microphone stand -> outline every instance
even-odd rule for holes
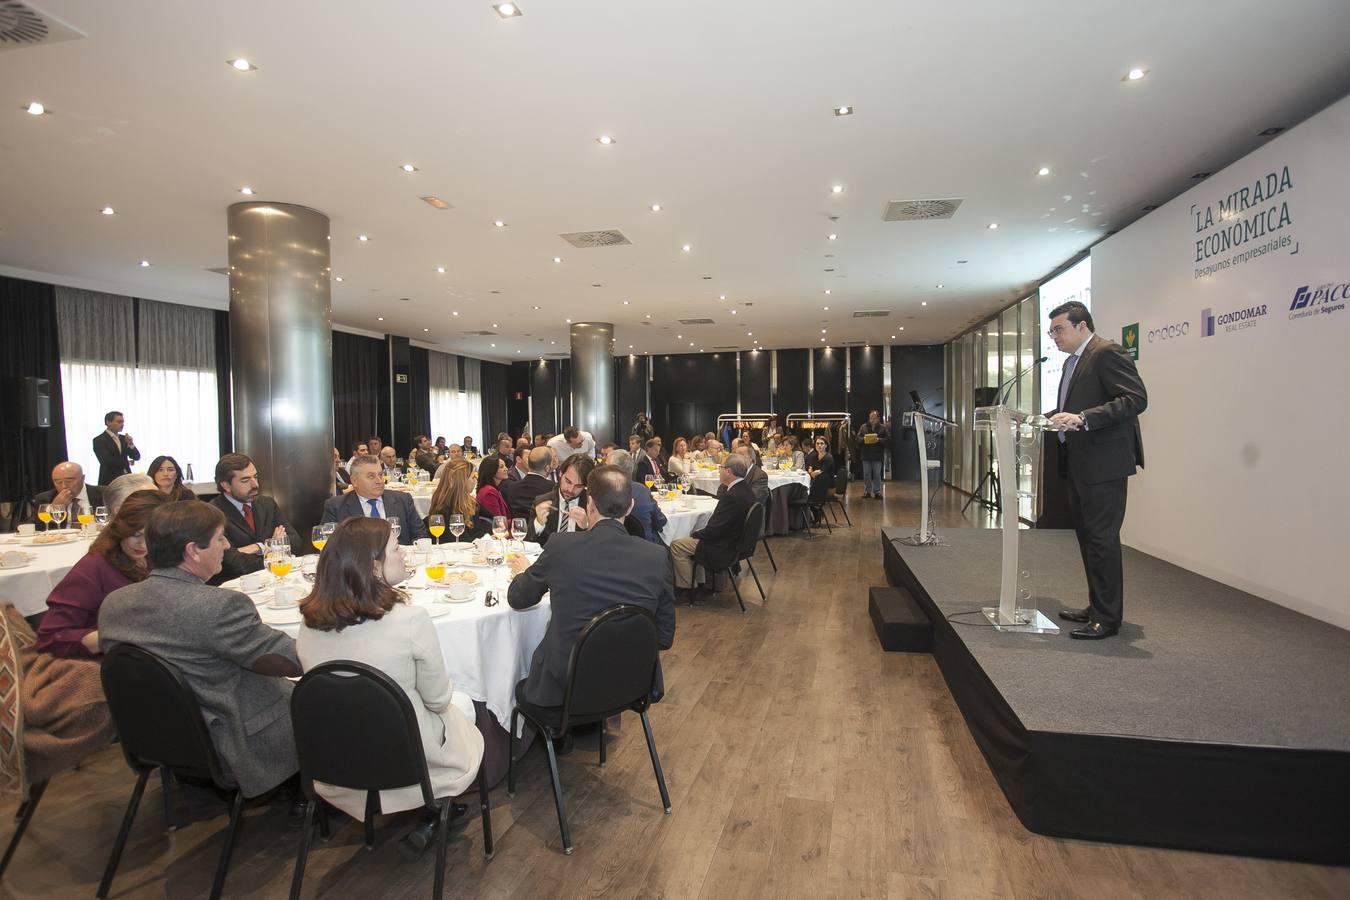
[[[974,491],[967,500],[961,510],[963,515],[971,504],[977,502],[985,508],[995,512],[1001,512],[999,481],[993,454],[989,454],[989,469],[981,478]],[[1015,375],[1000,386],[996,406],[1005,404],[1012,387],[1018,383],[1021,377],[1047,361],[1048,356],[1042,356],[1031,364],[1022,368]],[[982,494],[987,483],[990,487],[991,498],[987,501]]]

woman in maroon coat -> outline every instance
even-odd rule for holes
[[[476,495],[480,507],[485,514],[493,517],[500,516],[511,518],[509,507],[500,490],[500,484],[508,478],[509,471],[505,462],[500,457],[493,456],[484,459],[478,469],[478,487]]]

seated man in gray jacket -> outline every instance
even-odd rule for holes
[[[145,530],[150,574],[145,580],[111,592],[99,609],[98,636],[103,653],[124,642],[153,653],[176,668],[193,690],[203,710],[211,737],[226,770],[246,797],[255,797],[280,785],[299,771],[289,711],[292,684],[284,677],[302,675],[293,639],[263,624],[247,594],[205,584],[219,571],[229,543],[224,536],[225,518],[220,510],[207,503],[177,503],[164,505],[151,515]]]

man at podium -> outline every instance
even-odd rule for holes
[[[1089,607],[1062,610],[1059,617],[1082,625],[1070,633],[1076,639],[1103,639],[1118,633],[1123,617],[1123,580],[1120,534],[1126,507],[1127,480],[1144,462],[1138,417],[1147,407],[1146,391],[1133,360],[1121,346],[1095,335],[1090,311],[1080,301],[1069,301],[1051,310],[1049,333],[1059,351],[1067,353],[1058,392],[1058,404],[1049,421],[1059,429],[1059,476],[1068,478],[1070,509],[1089,588]]]

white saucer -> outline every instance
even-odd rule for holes
[[[268,606],[260,606],[258,610],[261,620],[267,625],[277,625],[298,624],[304,619],[298,607],[283,609],[275,609]]]

